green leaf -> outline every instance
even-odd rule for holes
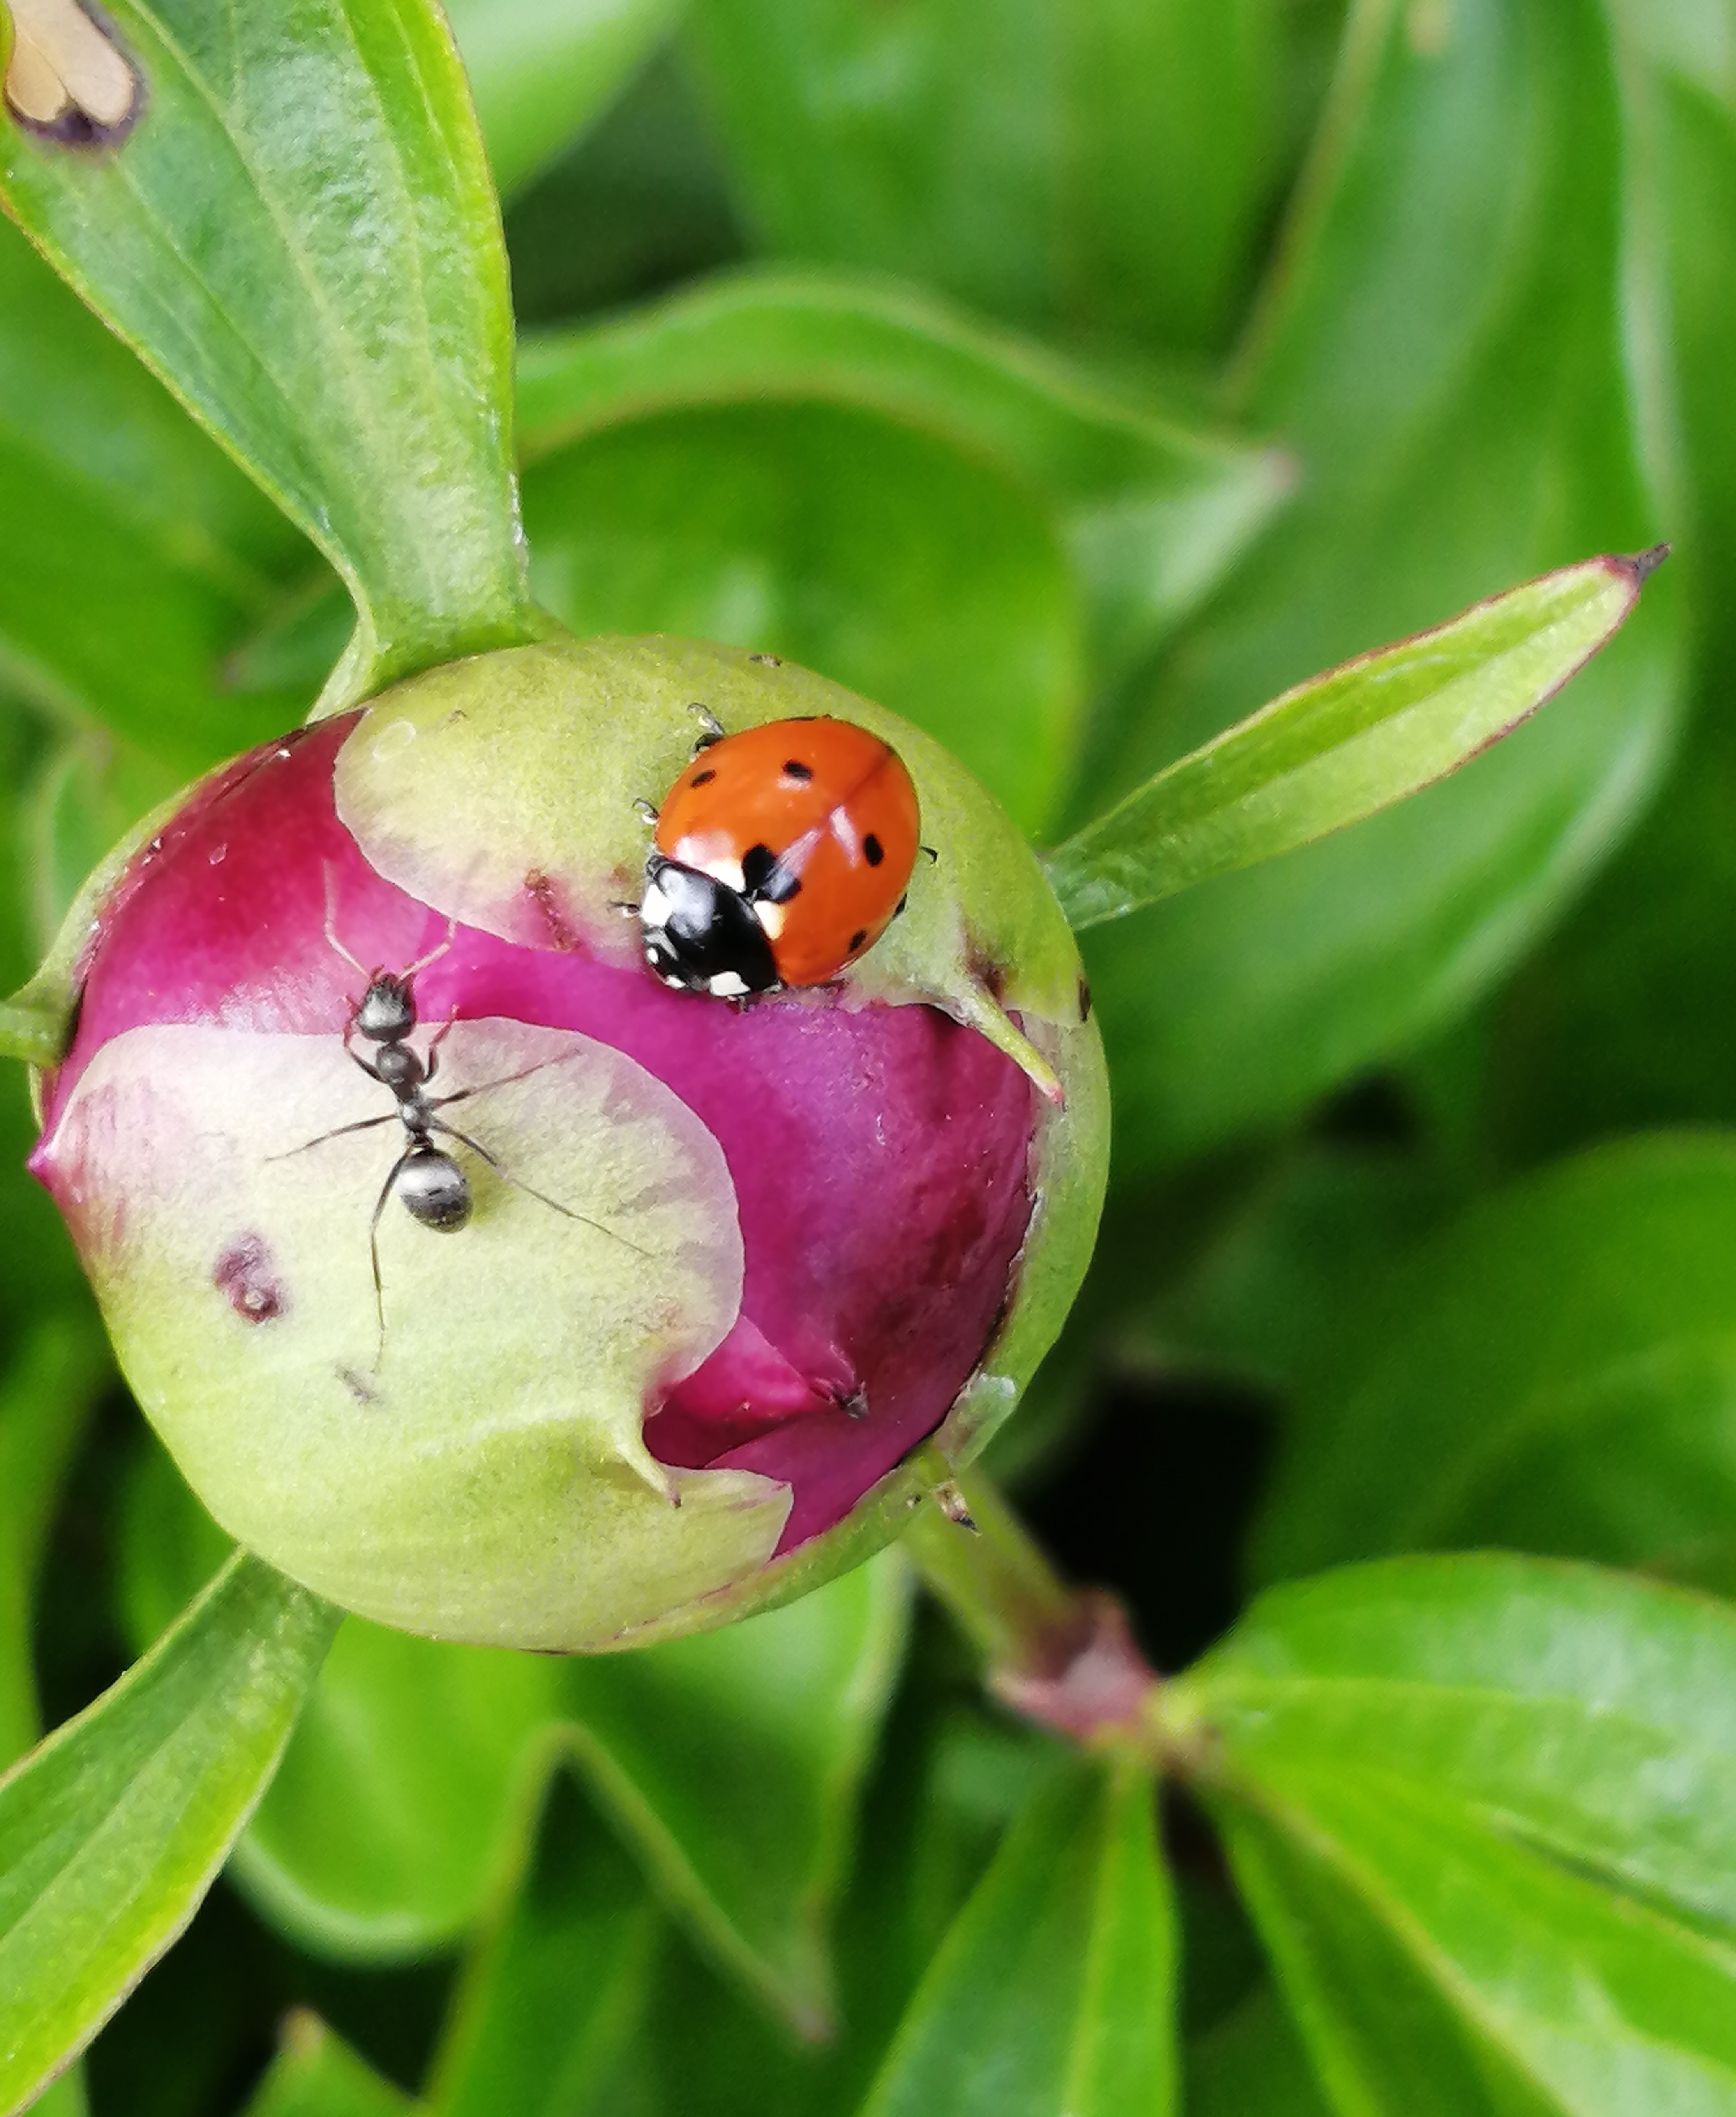
[[[677,15],[680,0],[454,0],[447,10],[468,76],[496,186],[504,197],[521,188],[555,153],[583,132],[596,118]]]
[[[1255,1561],[1264,1576],[1307,1572],[1346,1557],[1468,1543],[1516,1546],[1678,1573],[1729,1592],[1736,1587],[1736,1312],[1727,1261],[1736,1242],[1736,1137],[1707,1132],[1623,1141],[1540,1174],[1480,1206],[1419,1252],[1384,1301],[1361,1370],[1324,1375],[1302,1411],[1299,1437],[1269,1498]]]
[[[875,417],[819,404],[678,413],[595,436],[527,470],[523,497],[538,597],[576,632],[671,633],[781,653],[912,718],[970,767],[1028,832],[1043,828],[1076,760],[1084,688],[1081,629],[1075,590],[1047,512],[1025,491],[959,451]]]
[[[773,254],[849,264],[927,280],[984,308],[1038,330],[1086,339],[1120,339],[1140,348],[1207,346],[1219,339],[1243,284],[1282,155],[1278,76],[1288,37],[1287,12],[1264,0],[1151,0],[1137,7],[1080,0],[1066,7],[925,0],[885,14],[835,0],[700,0],[688,20],[687,44],[710,95],[749,215]]]
[[[239,1553],[146,1658],[84,1713],[52,1735],[0,1782],[0,2110],[17,2111],[74,2056],[189,1921],[275,1768],[337,1622],[336,1612],[256,1561]]]
[[[244,699],[225,690],[219,661],[269,608],[274,575],[312,558],[293,530],[6,224],[0,221],[0,672],[19,695],[54,717],[112,728],[173,759],[180,778],[272,732],[294,716],[293,702],[275,696]]]
[[[1214,2025],[1187,2053],[1184,2106],[1190,2117],[1332,2117],[1293,2027],[1268,1986]]]
[[[1736,795],[1736,745],[1724,698],[1736,635],[1726,585],[1736,565],[1736,403],[1727,385],[1729,347],[1736,339],[1736,91],[1726,12],[1669,0],[1615,10],[1632,44],[1623,81],[1642,151],[1634,157],[1638,267],[1666,293],[1669,327],[1652,348],[1674,386],[1673,506],[1701,681],[1696,719],[1660,801],[1557,942],[1524,974],[1502,1014],[1498,1045],[1502,1092],[1492,1114],[1509,1155],[1531,1161],[1637,1125],[1736,1119],[1736,1077],[1729,1063],[1736,1019],[1726,1002],[1729,937],[1736,918],[1736,854],[1727,823]]]
[[[244,2117],[411,2117],[419,2106],[371,2068],[315,2016],[297,2009],[283,2024],[281,2050],[246,2108]]]
[[[982,325],[934,297],[835,272],[764,272],[732,275],[602,326],[529,336],[521,351],[518,400],[527,461],[612,426],[675,410],[746,404],[823,402],[879,413],[991,461],[1048,501],[1086,597],[1095,662],[1111,677],[1140,662],[1180,616],[1209,593],[1271,516],[1289,486],[1292,468],[1283,456],[1164,411],[1033,343]]]
[[[338,1632],[277,1772],[235,1853],[232,1876],[271,1922],[302,1947],[325,1956],[375,1962],[415,1958],[449,1944],[475,1921],[516,1830],[531,1749],[560,1712],[559,1670],[549,1658],[441,1644],[348,1617]],[[164,1451],[144,1440],[128,1486],[120,1549],[122,1600],[133,1640],[148,1640],[223,1559],[229,1543],[195,1501]]]
[[[426,0],[298,0],[292,11],[213,12],[197,0],[114,0],[96,34],[125,64],[119,116],[81,146],[26,124],[0,102],[0,199],[58,268],[321,548],[352,588],[361,625],[349,687],[358,693],[433,662],[536,635],[539,623],[527,607],[510,473],[510,316],[498,214],[465,84],[444,22]]]
[[[7,1764],[30,1747],[39,1731],[30,1646],[30,1621],[36,1573],[58,1491],[99,1388],[110,1373],[102,1342],[89,1314],[76,1311],[50,1315],[35,1325],[12,1358],[0,1393],[0,1767]]]
[[[1736,1620],[1729,1607],[1588,1569],[1488,1556],[1396,1561],[1349,1570],[1270,1594],[1201,1666],[1172,1689],[1165,1709],[1171,1739],[1195,1759],[1319,2069],[1341,2107],[1370,2111],[1545,2111],[1624,2117],[1633,2110],[1724,2109],[1736,2095]]]
[[[1020,1816],[943,1944],[912,2004],[863,2110],[863,2117],[928,2117],[939,2110],[973,2117],[1154,2117],[1174,2106],[1172,1917],[1167,1883],[1157,1848],[1155,1779],[1148,1768],[1131,1760],[1079,1763],[1057,1774]]]
[[[1623,320],[1644,293],[1623,279],[1621,115],[1601,12],[1586,0],[1456,0],[1439,36],[1412,36],[1413,10],[1363,0],[1352,12],[1333,101],[1241,369],[1247,415],[1294,443],[1305,463],[1299,500],[1178,648],[1160,686],[1138,713],[1104,720],[1098,759],[1114,786],[1130,789],[1313,671],[1591,550],[1643,549],[1658,533],[1638,465],[1638,423],[1658,408],[1634,403]],[[1678,593],[1667,571],[1621,639],[1576,681],[1572,702],[1418,799],[1277,863],[1219,879],[1093,939],[1085,952],[1117,1086],[1123,1176],[1242,1130],[1274,1124],[1335,1082],[1410,1044],[1468,1004],[1559,913],[1647,791],[1674,716]]]
[[[33,962],[50,950],[85,880],[109,851],[147,815],[175,796],[185,783],[180,773],[156,756],[93,729],[57,746],[44,756],[24,798],[19,837],[27,865]]]
[[[607,2106],[601,2096],[648,2006],[660,1921],[638,1870],[564,1778],[551,1787],[534,1852],[500,1903],[465,1969],[426,2093],[433,2117],[567,2117]]]
[[[659,1893],[729,1972],[806,2036],[826,2034],[834,2006],[827,1927],[854,1840],[856,1805],[902,1654],[908,1604],[908,1580],[895,1555],[888,1553],[794,1602],[721,1630],[630,1653],[576,1659],[562,1665],[573,1752],[592,1796],[646,1867]]]
[[[1665,554],[1661,548],[1637,558],[1596,558],[1496,596],[1434,630],[1366,654],[1298,686],[1167,769],[1103,818],[1069,839],[1046,862],[1052,882],[1075,930],[1118,917],[1211,879],[1296,849],[1418,791],[1468,762],[1531,716],[1614,635],[1636,605],[1642,582]]]

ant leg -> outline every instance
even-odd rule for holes
[[[435,1077],[439,1063],[439,1047],[455,1025],[456,1015],[455,1011],[449,1015],[431,1039],[428,1046],[424,1063],[423,1086]]]
[[[375,1064],[355,1050],[350,1040],[354,1027],[353,1019],[343,1035],[343,1047],[348,1055],[366,1073],[373,1079],[384,1085],[383,1079]]]
[[[391,1168],[380,1192],[371,1220],[370,1246],[373,1281],[375,1294],[378,1331],[373,1371],[377,1373],[383,1358],[385,1325],[384,1309],[383,1282],[378,1250],[378,1230],[387,1205],[401,1173],[410,1157],[411,1149],[407,1148]]]
[[[295,1148],[266,1156],[267,1163],[286,1160],[338,1137],[368,1130],[394,1122],[398,1114],[395,1111],[347,1124],[304,1142]]]
[[[569,1052],[535,1063],[512,1074],[473,1085],[440,1097],[429,1099],[427,1107],[437,1109],[470,1099],[486,1091],[524,1080],[550,1067],[567,1063],[582,1054]]]
[[[435,1117],[431,1119],[432,1128],[461,1142],[483,1160],[504,1181],[553,1209],[559,1214],[622,1243],[642,1257],[648,1257],[650,1253],[603,1225],[564,1205],[509,1172],[495,1156],[475,1139]]]

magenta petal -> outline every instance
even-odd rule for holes
[[[664,989],[642,968],[600,962],[582,949],[531,948],[463,926],[416,982],[423,1022],[499,1017],[584,1032],[628,1054],[675,1091],[719,1141],[736,1190],[746,1261],[742,1312],[727,1339],[647,1421],[647,1446],[670,1465],[748,1467],[794,1487],[784,1549],[828,1527],[941,1422],[975,1367],[1001,1316],[1031,1210],[1026,1165],[1036,1113],[1027,1077],[983,1037],[928,1006],[847,1008],[831,992],[776,995],[747,1009]],[[209,782],[131,870],[109,903],[90,955],[77,1035],[54,1086],[49,1116],[101,1044],[140,1023],[208,1022],[262,1031],[341,1035],[363,982],[326,933],[362,966],[400,969],[448,938],[446,920],[374,873],[334,812],[331,768],[351,723],[338,720],[252,753]],[[261,1112],[261,1151],[269,1151],[269,1113]]]

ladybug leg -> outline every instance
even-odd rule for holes
[[[689,703],[688,710],[698,718],[701,731],[694,744],[693,754],[696,757],[704,750],[725,739],[726,731],[721,722],[707,707],[699,701]]]
[[[659,810],[654,805],[642,796],[635,799],[632,805],[647,828],[654,828],[658,820]]]

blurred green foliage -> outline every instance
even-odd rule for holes
[[[163,1640],[99,1714],[37,1751],[0,1801],[0,1986],[31,2036],[0,2053],[0,2105],[35,2082],[189,1916],[190,1932],[39,2106],[104,2117],[903,2117],[991,2109],[1029,2117],[1629,2117],[1736,2111],[1736,754],[1728,695],[1736,634],[1736,0],[468,0],[452,5],[488,160],[436,15],[417,0],[298,0],[269,22],[191,0],[108,0],[151,98],[124,161],[30,145],[0,115],[0,190],[125,345],[0,221],[0,749],[13,809],[0,864],[0,955],[21,983],[94,859],[191,773],[399,668],[536,631],[538,602],[578,630],[684,630],[787,653],[882,699],[945,740],[1051,846],[1291,685],[1545,571],[1670,537],[1677,552],[1622,635],[1532,726],[1415,801],[1193,888],[1094,931],[1088,953],[1117,1091],[1117,1170],[1093,1278],[997,1460],[1061,1558],[1119,1589],[1180,1678],[1163,1707],[1181,1792],[1075,1756],[981,1700],[977,1672],[891,1557],[771,1617],[631,1658],[571,1664],[443,1647],[346,1622],[328,1653],[322,1618],[228,1552],[122,1399],[65,1240],[22,1171],[0,1183],[0,1744],[14,1757]],[[246,93],[281,41],[319,75],[300,104]],[[521,325],[513,432],[507,256]],[[2,1128],[16,1165],[30,1135],[18,1095]],[[432,449],[434,496],[398,473]]]

